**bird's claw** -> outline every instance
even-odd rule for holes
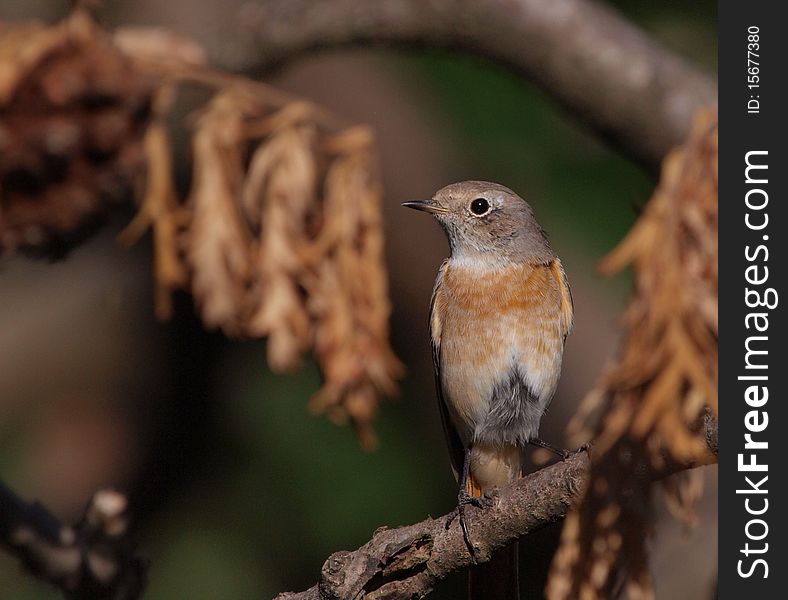
[[[492,499],[486,496],[472,496],[466,489],[462,489],[458,494],[458,505],[464,505],[466,506],[471,505],[477,508],[484,509],[489,507],[492,503]]]
[[[534,438],[529,443],[540,448],[542,448],[556,455],[561,461],[565,461],[575,455],[589,450],[592,445],[592,442],[588,442],[576,449],[570,450],[556,447],[538,438]]]
[[[458,502],[457,506],[449,515],[446,522],[446,530],[450,527],[455,518],[459,517],[460,525],[465,543],[475,563],[476,557],[476,552],[475,547],[471,539],[465,516],[465,510],[468,505],[483,509],[487,508],[492,504],[492,500],[485,496],[480,497],[472,496],[463,487],[458,494]]]
[[[589,452],[593,444],[594,443],[590,441],[585,443],[579,447],[573,450],[563,450],[565,456],[561,459],[564,461],[571,457],[584,452]]]

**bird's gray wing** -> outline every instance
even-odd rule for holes
[[[439,411],[452,467],[456,478],[462,472],[465,450],[460,437],[451,420],[445,400],[442,387],[440,354],[441,332],[442,328],[441,315],[439,308],[443,275],[448,261],[444,261],[437,275],[430,303],[430,333],[435,380]]]

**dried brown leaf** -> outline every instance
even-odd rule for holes
[[[159,91],[155,110],[157,117],[149,127],[145,137],[145,145],[147,164],[146,189],[137,215],[120,235],[119,240],[125,247],[134,244],[148,228],[152,227],[154,236],[154,267],[156,291],[155,309],[158,319],[169,319],[172,314],[172,291],[186,287],[188,280],[188,271],[182,256],[180,240],[182,225],[186,223],[186,211],[181,207],[173,177],[172,149],[164,119],[175,91],[167,85]]]
[[[187,254],[192,273],[192,290],[206,326],[219,328],[231,335],[239,335],[242,331],[242,324],[248,309],[247,290],[251,272],[250,235],[240,213],[237,199],[241,192],[243,181],[242,142],[243,136],[243,115],[237,110],[233,93],[227,92],[218,95],[198,118],[192,143],[194,158],[194,170],[189,198],[192,214],[187,240]]]
[[[199,43],[188,37],[162,28],[126,26],[117,29],[113,34],[113,40],[117,47],[125,53],[137,59],[152,61],[162,61],[179,65],[205,65],[207,61],[206,52]]]
[[[260,240],[257,246],[255,266],[256,274],[256,307],[246,326],[249,335],[268,338],[268,361],[273,370],[279,371],[296,369],[300,364],[301,356],[311,342],[310,320],[301,288],[305,267],[301,258],[302,249],[308,242],[306,229],[308,216],[316,203],[317,171],[314,148],[316,132],[314,126],[305,125],[287,128],[273,136],[269,142],[259,148],[253,157],[243,196],[249,213],[255,213],[255,225],[260,229]]]

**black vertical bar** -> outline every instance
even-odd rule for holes
[[[719,547],[719,597],[724,600],[788,598],[788,565],[786,524],[786,451],[782,426],[788,427],[786,384],[788,365],[785,349],[785,319],[781,304],[788,265],[785,206],[788,201],[788,164],[786,148],[788,98],[785,86],[788,56],[786,21],[780,17],[786,5],[769,0],[721,0],[719,4],[719,106],[720,110],[719,167],[720,366]]]

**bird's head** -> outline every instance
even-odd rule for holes
[[[550,262],[555,256],[529,204],[509,188],[495,183],[479,181],[467,181],[449,185],[439,190],[430,200],[404,202],[403,206],[432,214],[441,223],[448,237],[453,258],[461,260],[480,260],[488,262]]]

